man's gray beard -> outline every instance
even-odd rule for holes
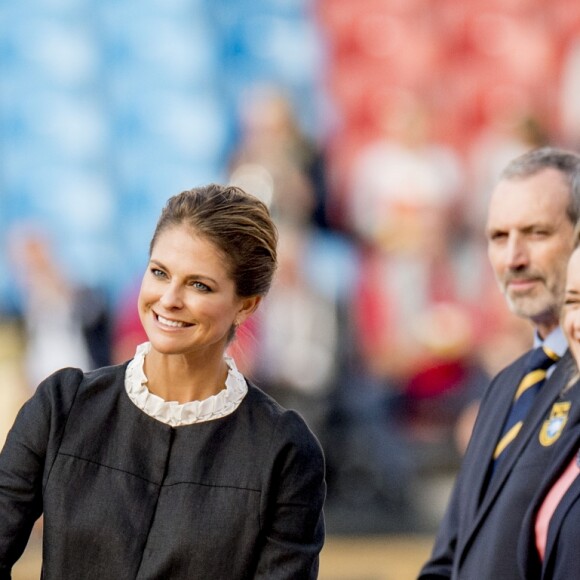
[[[534,323],[552,317],[558,318],[557,314],[560,310],[559,306],[555,306],[553,302],[547,300],[547,297],[542,297],[530,298],[526,297],[514,299],[506,293],[505,295],[508,307],[511,312],[519,317],[526,319]]]

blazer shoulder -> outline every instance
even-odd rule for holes
[[[525,365],[527,359],[530,355],[532,348],[523,353],[497,373],[496,377],[500,378],[499,377],[508,373],[515,371],[520,371]]]
[[[83,383],[88,386],[102,383],[109,384],[120,380],[124,380],[127,367],[130,361],[128,361],[120,364],[102,367],[83,373]]]
[[[281,443],[293,443],[308,448],[313,452],[322,453],[321,444],[304,419],[296,410],[286,408],[252,382],[246,379],[248,386],[248,393],[246,397],[246,412],[251,414],[255,422],[270,431],[272,437],[271,442],[277,441]]]
[[[41,382],[31,400],[41,401],[53,407],[70,408],[77,396],[80,392],[103,386],[110,385],[115,382],[124,380],[124,371],[126,364],[106,367],[84,372],[81,368],[67,367],[57,370]]]
[[[525,361],[531,351],[528,350],[492,376],[482,398],[482,403],[486,401],[494,393],[499,389],[503,391],[506,384],[515,385],[517,380],[521,377],[522,372],[525,367]]]

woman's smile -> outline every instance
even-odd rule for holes
[[[167,326],[173,328],[182,328],[194,326],[192,324],[181,321],[166,318],[161,315],[154,312],[157,320],[162,326]]]

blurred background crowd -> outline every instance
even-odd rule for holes
[[[580,148],[580,3],[573,0],[221,0],[22,0],[0,2],[0,289],[0,437],[2,442],[16,409],[50,371],[70,365],[88,368],[127,360],[144,337],[134,303],[156,218],[168,196],[211,181],[240,185],[269,203],[280,230],[280,267],[276,283],[258,315],[241,330],[233,353],[242,371],[286,405],[300,410],[324,446],[328,469],[327,523],[329,533],[433,532],[441,514],[470,429],[474,408],[490,377],[530,345],[531,328],[508,313],[487,262],[484,231],[487,197],[500,170],[516,155],[543,144]]]

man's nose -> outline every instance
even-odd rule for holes
[[[510,235],[506,249],[506,260],[507,264],[510,269],[519,269],[529,265],[529,252],[524,240],[516,234],[514,235]]]

